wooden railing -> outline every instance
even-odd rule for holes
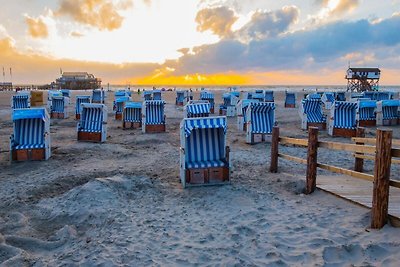
[[[392,140],[392,131],[377,129],[376,135],[377,139],[368,138],[364,138],[365,134],[364,128],[357,129],[357,137],[352,139],[357,144],[350,144],[334,142],[318,141],[318,128],[312,126],[308,130],[308,139],[303,139],[284,137],[279,137],[279,128],[274,126],[272,134],[270,172],[278,172],[278,158],[282,158],[288,160],[307,165],[306,174],[306,185],[305,194],[312,194],[316,188],[316,184],[317,168],[324,169],[330,171],[373,182],[372,220],[371,225],[372,228],[382,228],[387,222],[388,218],[389,186],[400,188],[400,181],[390,179],[391,162],[398,164],[399,160],[391,159],[394,157],[400,157],[400,149],[392,148],[392,142],[395,146],[400,145],[400,140]],[[318,148],[322,148],[352,152],[354,153],[355,161],[354,171],[330,165],[317,162]],[[307,159],[297,157],[281,153],[279,153],[279,143],[307,147]],[[363,173],[363,163],[364,159],[371,159],[375,161],[374,175]]]

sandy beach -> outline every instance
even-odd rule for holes
[[[305,166],[280,159],[278,174],[269,173],[270,146],[268,142],[251,145],[245,144],[245,133],[237,130],[236,117],[228,119],[228,144],[231,149],[231,185],[182,189],[179,178],[179,124],[183,117],[183,108],[174,106],[176,92],[166,92],[162,95],[166,102],[167,132],[160,134],[144,134],[139,130],[122,130],[122,122],[114,120],[112,109],[113,93],[109,92],[107,100],[108,112],[108,138],[104,144],[77,142],[74,114],[75,96],[92,92],[72,92],[69,119],[51,119],[51,136],[52,156],[48,161],[11,163],[9,157],[9,137],[12,132],[10,100],[12,92],[0,92],[0,266],[267,266],[400,266],[400,229],[387,225],[381,230],[370,229],[370,211],[319,190],[311,195],[304,195]],[[301,138],[308,136],[302,129],[298,109],[283,108],[284,91],[275,91],[276,117],[282,135]],[[355,162],[350,152],[321,149],[318,160],[350,170]],[[280,146],[283,153],[305,158],[306,149]],[[350,143],[348,138],[332,138],[323,130],[318,138]],[[400,165],[392,165],[391,178],[400,180]],[[394,138],[400,139],[400,126],[391,126]],[[373,173],[373,163],[366,160],[365,167],[367,173]],[[216,91],[216,103],[220,104],[223,91]],[[375,128],[367,128],[367,137],[375,136]],[[133,100],[138,101],[140,96],[133,92]],[[199,99],[199,92],[194,92],[194,98]],[[299,104],[301,92],[296,100]],[[317,174],[326,175],[324,170]]]

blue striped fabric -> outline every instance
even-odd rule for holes
[[[206,91],[202,91],[200,94],[200,100],[205,100],[209,101],[210,105],[210,108],[214,108],[215,105],[214,94]]]
[[[363,96],[364,98],[368,98],[372,100],[377,100],[377,92],[369,91],[365,91],[367,92],[363,92]]]
[[[375,100],[379,101],[384,100],[388,100],[392,97],[391,96],[390,92],[378,92],[377,95],[377,99]]]
[[[332,104],[335,100],[335,96],[334,93],[330,92],[325,92],[323,95],[322,100],[326,102],[331,102]]]
[[[265,101],[268,102],[274,102],[274,92],[272,91],[265,91]]]
[[[76,96],[76,103],[75,110],[76,114],[81,114],[81,104],[84,103],[90,103],[90,96]]]
[[[124,109],[123,120],[126,122],[141,122],[142,120],[142,110],[141,103],[135,102],[128,102],[125,107]]]
[[[154,90],[152,91],[153,95],[152,99],[155,100],[162,100],[162,94],[160,90]]]
[[[102,106],[96,107],[87,107],[83,106],[82,110],[82,114],[80,118],[80,123],[81,127],[80,131],[85,132],[100,132],[102,131],[103,123],[103,111]]]
[[[52,99],[51,112],[60,113],[64,113],[64,97],[53,97]]]
[[[165,123],[164,116],[164,108],[165,102],[161,100],[149,100],[151,101],[146,101],[144,102],[145,108],[145,124],[154,125],[160,124],[164,124]]]
[[[224,93],[223,96],[223,102],[222,107],[225,108],[230,105],[231,101],[231,97],[233,96],[228,93]]]
[[[45,120],[38,118],[34,118],[32,119],[19,119],[14,121],[14,135],[15,149],[23,149],[44,148],[45,146],[45,141],[44,137],[45,129]]]
[[[307,116],[307,122],[314,123],[322,123],[326,121],[326,119],[324,115],[323,116],[322,105],[322,101],[319,99],[303,99],[302,102],[303,111]]]
[[[377,106],[376,101],[372,100],[362,100],[364,101],[359,101],[358,106],[359,121],[360,120],[374,120],[376,119],[376,115],[375,110]]]
[[[152,99],[152,95],[150,94],[153,94],[149,91],[143,91],[143,98],[146,102],[146,100],[151,100]]]
[[[123,112],[124,104],[125,102],[129,101],[129,96],[122,96],[124,97],[120,97],[115,100],[113,104],[113,109],[117,114],[121,114]]]
[[[296,102],[296,98],[294,93],[292,93],[286,92],[285,103],[286,104],[294,105]]]
[[[321,95],[317,93],[312,93],[314,94],[309,94],[307,95],[307,99],[321,99]]]
[[[264,101],[265,97],[263,93],[262,94],[262,90],[261,93],[257,93],[257,92],[252,94],[252,99],[258,100],[260,101]]]
[[[14,95],[16,96],[12,96],[12,108],[14,109],[29,108],[29,95]]]
[[[383,119],[395,119],[399,117],[398,110],[400,105],[400,101],[398,100],[383,100],[382,103],[382,115]]]
[[[356,102],[352,102],[336,101],[334,105],[335,105],[334,116],[334,128],[355,129],[356,127],[356,114],[357,104]]]
[[[198,103],[194,104],[189,104],[186,106],[187,116],[188,118],[203,117],[208,117],[210,113],[210,104],[208,103]]]
[[[336,92],[335,95],[335,100],[340,101],[346,101],[346,99],[345,92]]]
[[[243,101],[242,99],[241,106],[242,110],[242,114],[244,122],[245,124],[247,121],[247,117],[246,115],[248,107],[250,104],[251,103],[255,103],[259,102],[257,100],[249,99],[244,99]]]
[[[61,89],[61,92],[64,97],[66,97],[70,98],[71,94],[70,90],[66,89]]]
[[[104,102],[105,96],[105,95],[104,91],[100,90],[96,90],[98,89],[92,91],[92,102]]]
[[[247,111],[247,112],[251,112],[251,119],[252,133],[260,134],[262,133],[263,134],[272,133],[272,129],[274,125],[275,121],[275,116],[274,112],[275,108],[275,104],[270,102],[262,102],[258,103],[250,103],[249,107]]]
[[[185,121],[185,134],[186,138],[185,157],[186,168],[199,168],[220,167],[227,166],[228,164],[225,159],[225,145],[226,123],[226,117],[210,117],[208,118],[190,119]]]

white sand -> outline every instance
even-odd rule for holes
[[[114,120],[111,111],[112,96],[108,98],[109,117],[107,142],[103,144],[81,143],[76,142],[76,123],[72,116],[66,120],[53,120],[51,128],[53,155],[49,161],[37,162],[10,163],[8,152],[0,153],[0,266],[147,266],[230,265],[335,266],[400,266],[400,230],[387,225],[380,231],[369,229],[370,211],[318,190],[311,196],[302,195],[306,167],[281,159],[277,175],[268,172],[270,145],[265,143],[250,146],[245,144],[245,134],[236,129],[236,118],[229,118],[228,138],[233,166],[231,185],[182,189],[179,182],[179,123],[182,117],[182,109],[173,105],[175,93],[165,94],[167,101],[167,134],[142,134],[140,130],[122,131],[121,123]],[[300,120],[295,109],[282,109],[282,91],[278,95],[277,119],[283,135],[305,137],[306,133],[300,130]],[[12,125],[10,121],[9,93],[0,92],[0,150],[7,152]],[[350,153],[320,150],[319,160],[334,165],[349,168],[354,164]],[[281,147],[282,152],[299,156],[305,155],[305,149]],[[400,171],[398,165],[392,168],[392,179],[399,177]],[[400,138],[400,127],[392,127],[396,138]],[[325,133],[321,133],[320,139],[332,139]],[[350,142],[343,138],[333,138],[337,141]],[[372,136],[374,131],[369,129],[368,135]],[[372,171],[371,164],[366,170]]]

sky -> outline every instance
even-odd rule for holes
[[[103,83],[139,85],[345,85],[344,75],[349,65],[353,67],[379,67],[381,71],[381,85],[400,85],[400,0],[187,0],[0,0],[2,8],[0,15],[0,65],[4,70],[3,80],[19,84],[45,84],[55,80],[62,71],[85,71],[103,79]]]

